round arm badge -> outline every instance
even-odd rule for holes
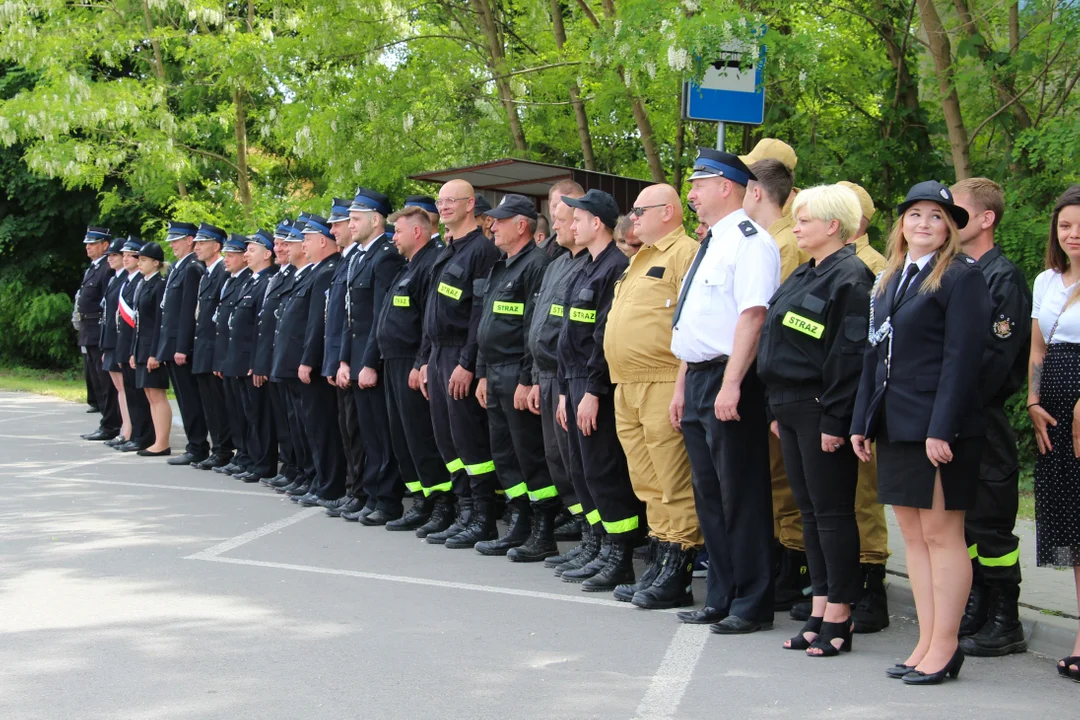
[[[1007,339],[1013,335],[1013,321],[1003,315],[999,315],[999,319],[992,324],[992,331],[995,336],[1000,339]]]

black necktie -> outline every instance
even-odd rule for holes
[[[903,298],[912,281],[919,271],[919,266],[913,262],[907,268],[894,302],[894,306]]]
[[[692,281],[701,262],[707,250],[712,234],[710,230],[703,239],[693,262],[687,274],[684,279],[682,288],[673,317],[672,326],[676,327]]]

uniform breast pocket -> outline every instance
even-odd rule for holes
[[[643,309],[653,309],[674,308],[678,298],[677,289],[673,283],[658,274],[647,274],[634,285],[630,300],[634,306]],[[654,268],[658,273],[665,268]]]
[[[499,288],[491,288],[487,291],[493,294],[493,302],[492,306],[493,312],[499,315],[514,317],[524,316],[525,304],[523,283],[519,280],[503,283]]]
[[[708,314],[716,314],[722,312],[724,308],[724,299],[726,295],[730,294],[733,281],[732,272],[725,266],[719,266],[705,271],[701,280],[704,293],[704,300],[701,310]]]

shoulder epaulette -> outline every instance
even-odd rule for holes
[[[757,229],[751,221],[747,220],[739,223],[738,227],[747,238],[758,233]]]

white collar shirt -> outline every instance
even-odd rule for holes
[[[736,323],[742,312],[753,307],[766,307],[780,284],[780,258],[776,243],[766,230],[752,221],[744,211],[740,209],[723,218],[711,228],[712,238],[698,267],[686,289],[682,309],[672,335],[672,353],[684,362],[705,362],[733,354]],[[757,230],[749,235],[744,232],[744,227]]]
[[[900,288],[903,286],[903,278],[912,263],[916,264],[919,272],[922,272],[936,253],[930,252],[916,260],[912,260],[910,253],[906,255],[905,260],[901,274],[901,281],[897,287],[896,295],[899,295]]]

